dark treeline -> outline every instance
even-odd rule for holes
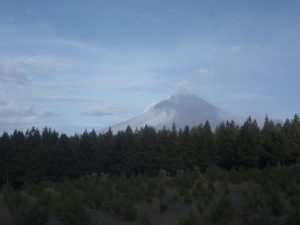
[[[266,117],[263,128],[258,126],[256,121],[249,117],[241,127],[231,120],[221,124],[212,132],[209,122],[192,128],[187,127],[176,131],[175,124],[171,130],[164,129],[157,131],[153,128],[148,126],[135,131],[129,127],[124,131],[114,134],[110,131],[98,134],[94,131],[88,132],[78,135],[68,136],[46,128],[40,131],[34,128],[25,132],[15,131],[10,135],[4,132],[0,138],[0,185],[9,184],[17,187],[28,182],[39,182],[43,180],[59,181],[65,177],[73,178],[95,173],[124,174],[128,175],[140,173],[155,175],[162,169],[173,175],[178,169],[191,170],[196,167],[204,169],[210,166],[217,166],[227,169],[244,167],[248,168],[257,167],[261,168],[274,165],[289,165],[296,162],[300,154],[300,117],[296,114],[292,120],[286,120],[285,124],[276,123]]]

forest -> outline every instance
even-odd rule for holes
[[[300,171],[299,167],[300,147],[300,120],[297,114],[291,119],[287,119],[284,123],[277,123],[267,117],[262,127],[258,126],[257,122],[250,117],[240,126],[233,121],[223,122],[213,131],[208,121],[192,128],[176,129],[175,123],[171,129],[156,130],[148,126],[133,131],[130,127],[115,134],[110,130],[98,133],[94,131],[68,136],[47,128],[40,131],[34,127],[24,133],[17,130],[10,134],[4,132],[0,139],[0,220],[3,225],[93,225],[108,224],[167,225],[171,224],[186,225],[224,225],[228,224],[247,225],[299,225],[300,193]]]
[[[129,127],[124,131],[120,131],[115,135],[110,131],[97,133],[94,131],[68,136],[46,128],[40,131],[34,127],[24,133],[16,130],[10,135],[4,132],[0,138],[0,186],[5,184],[17,187],[28,182],[40,182],[44,180],[59,181],[67,177],[72,178],[94,174],[129,175],[138,174],[157,175],[162,169],[172,176],[179,170],[191,171],[196,167],[202,170],[214,166],[226,169],[237,168],[263,168],[268,166],[295,164],[300,157],[300,116],[296,114],[291,120],[287,119],[283,124],[277,123],[266,117],[262,129],[258,126],[256,121],[249,117],[242,126],[238,126],[234,121],[228,121],[221,124],[212,132],[209,122],[195,127],[176,130],[176,124],[170,129],[157,130],[148,126],[134,131]]]

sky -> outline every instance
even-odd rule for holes
[[[245,117],[249,115],[262,119],[267,113],[271,118],[284,120],[300,112],[300,1],[284,0],[238,0],[188,0],[184,1],[170,0],[97,0],[48,0],[38,1],[0,0],[0,131],[24,130],[33,126],[41,128],[47,126],[62,132],[70,133],[81,132],[85,129],[100,129],[126,120],[142,113],[161,100],[166,99],[183,86],[190,92],[235,115]]]

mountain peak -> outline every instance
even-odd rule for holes
[[[150,125],[157,129],[160,129],[164,127],[170,128],[174,122],[178,128],[183,128],[186,126],[190,126],[190,127],[205,123],[207,120],[211,123],[212,127],[216,127],[220,123],[225,120],[232,119],[230,114],[224,111],[204,100],[193,94],[186,92],[179,91],[181,92],[175,92],[169,99],[161,101],[154,106],[148,111],[134,118],[124,122],[112,127],[113,132],[116,132],[120,130],[125,130],[128,125],[134,129],[142,127],[146,125]]]

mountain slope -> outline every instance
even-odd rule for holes
[[[160,102],[154,106],[146,112],[134,118],[111,127],[111,128],[114,133],[120,130],[125,130],[128,125],[133,129],[139,128],[148,125],[155,127],[157,129],[162,129],[163,127],[170,128],[174,122],[177,128],[184,128],[184,126],[194,126],[203,123],[207,120],[211,123],[212,127],[214,127],[224,120],[232,119],[231,115],[195,95],[187,94],[177,94],[166,100]]]

